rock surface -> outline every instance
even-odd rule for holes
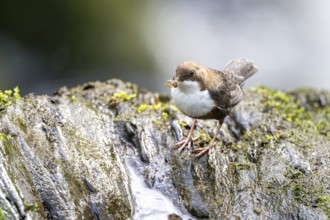
[[[193,219],[328,219],[330,215],[330,93],[311,89],[302,89],[286,93],[263,87],[249,88],[244,99],[226,120],[221,132],[221,139],[211,154],[195,160],[187,151],[180,155],[173,147],[174,143],[187,134],[192,120],[178,112],[168,97],[154,94],[139,88],[135,85],[116,80],[88,83],[71,89],[61,88],[52,96],[28,95],[0,109],[0,219],[143,219],[142,212],[132,189],[132,179],[129,170],[133,169],[149,189],[160,192],[172,201],[181,213],[170,213],[168,219],[177,219],[186,218],[183,213]],[[195,134],[201,137],[194,147],[205,146],[211,138],[217,122],[199,120]],[[152,212],[144,217],[152,220]]]

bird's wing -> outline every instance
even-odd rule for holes
[[[239,86],[241,85],[236,84],[235,88],[233,88],[230,92],[230,97],[231,95],[230,102],[230,106],[233,107],[239,103],[243,98],[244,97],[244,93],[241,87]]]
[[[237,76],[240,81],[240,83],[242,83],[247,79],[253,75],[258,71],[258,67],[256,66],[252,60],[244,59],[240,58],[242,59],[235,59],[230,61],[225,65],[224,70],[225,71],[229,71],[233,73]]]
[[[211,89],[209,89],[209,92],[211,96],[215,101],[217,107],[221,109],[228,110],[235,106],[236,105],[242,100],[244,96],[244,92],[242,90],[240,85],[240,81],[234,73],[230,71],[223,71],[211,70],[213,71],[218,75],[219,79],[219,80],[216,81],[222,83],[217,83],[217,85],[213,85]]]

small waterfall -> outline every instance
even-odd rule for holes
[[[132,220],[143,220],[168,219],[168,215],[175,214],[179,216],[184,220],[196,220],[192,216],[182,213],[178,208],[174,206],[173,202],[159,191],[155,189],[150,188],[146,185],[142,176],[141,177],[127,159],[125,160],[127,167],[128,172],[130,177],[131,191],[134,201],[135,208]]]

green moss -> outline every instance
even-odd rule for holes
[[[162,112],[162,119],[164,120],[168,120],[169,118],[169,117],[168,113],[164,112]]]
[[[22,159],[22,155],[16,140],[11,136],[2,133],[2,137],[5,139],[1,141],[4,147],[4,151],[3,154],[6,159],[8,168],[9,167],[14,167],[8,174],[14,186],[18,186],[17,183],[18,180],[25,184],[28,184],[27,187],[30,187],[33,198],[38,198],[39,194],[38,195],[37,189],[34,188],[34,184],[31,175],[30,171],[27,168],[25,163]],[[24,207],[25,211],[29,211],[38,212],[42,215],[44,215],[44,212],[43,207],[40,208],[38,203],[37,202],[33,204],[25,204]],[[0,220],[2,219],[1,216],[1,212],[0,215]]]
[[[303,186],[298,183],[297,181],[293,181],[290,185],[292,191],[295,199],[299,201],[303,201],[305,194],[306,194],[304,190],[305,190]]]
[[[77,101],[77,97],[75,95],[71,95],[70,99],[71,99],[72,102],[76,102]]]
[[[159,116],[152,121],[155,125],[159,126],[164,124],[164,120],[165,122],[169,120],[169,116],[170,114],[173,115],[170,112],[169,107],[167,104],[160,102],[159,102],[155,104],[141,104],[137,107],[135,109],[138,114],[141,114],[145,112],[155,111],[159,114],[156,115]],[[159,119],[160,117],[160,121]]]
[[[174,105],[170,104],[168,106],[170,110],[175,111],[173,112],[178,112],[178,108]]]
[[[230,144],[232,145],[229,145],[230,149],[231,149],[235,151],[239,150],[240,148],[241,150],[241,145],[237,144],[238,145],[234,144]]]
[[[108,197],[112,199],[109,201],[108,202],[108,208],[109,212],[113,214],[115,220],[116,219],[127,219],[130,217],[129,215],[131,212],[130,206],[126,204],[124,198],[122,197],[118,197],[110,196]]]
[[[17,100],[21,98],[20,93],[19,95],[20,91],[19,87],[15,87],[14,90],[6,90],[4,91],[0,90],[0,110],[5,108],[15,103],[16,103]]]
[[[324,135],[329,137],[330,135],[330,125],[329,121],[322,121],[317,124],[317,129],[320,134]]]
[[[82,180],[78,179],[76,175],[69,169],[64,169],[63,167],[64,172],[64,176],[66,180],[68,183],[68,187],[70,192],[70,196],[73,201],[75,204],[79,204],[80,198],[82,198],[87,194],[89,193],[85,186],[84,185]]]
[[[322,195],[323,196],[319,196],[316,198],[315,205],[315,206],[319,207],[324,206],[329,206],[330,204],[330,200],[328,196]]]
[[[257,208],[254,208],[253,211],[255,214],[260,215],[261,214],[261,210]]]
[[[9,141],[13,138],[12,137],[10,134],[0,133],[0,141]]]
[[[330,106],[320,107],[315,107],[315,103],[310,106],[307,104],[302,105],[298,98],[294,95],[297,93],[286,93],[262,86],[261,87],[253,88],[249,92],[257,98],[261,102],[253,105],[259,105],[257,108],[263,111],[263,115],[265,122],[258,125],[257,134],[247,131],[241,140],[244,142],[248,141],[265,147],[274,146],[280,146],[274,143],[279,143],[283,140],[286,142],[290,142],[302,149],[307,153],[308,149],[313,149],[316,145],[305,141],[307,139],[312,138],[316,135],[322,134],[327,140],[330,140]],[[275,130],[277,133],[273,134]]]
[[[16,122],[18,125],[21,131],[23,131],[26,135],[28,131],[26,124],[23,122],[24,121],[19,118],[17,118]]]
[[[330,200],[329,196],[325,195],[321,195],[316,197],[314,207],[318,207],[322,209],[324,211],[328,218],[330,217]]]
[[[17,85],[14,89],[14,96],[13,94],[14,99],[18,100],[19,99],[21,98],[20,94],[20,90],[18,86]]]
[[[239,151],[239,150],[245,153],[249,152],[250,148],[250,146],[249,145],[245,143],[238,142],[234,144],[231,144],[227,145],[229,149],[233,150],[234,151]]]
[[[324,107],[322,110],[322,114],[324,117],[329,119],[330,117],[330,106],[326,106],[328,107]]]
[[[246,163],[233,163],[233,165],[236,169],[237,170],[241,170],[250,169],[251,167],[251,165]]]
[[[2,208],[0,206],[0,220],[5,220],[6,218],[6,216]]]
[[[286,171],[283,175],[291,179],[297,179],[305,177],[305,176],[301,171],[297,170],[292,167],[290,167],[288,171]]]
[[[117,115],[116,116],[113,120],[115,122],[122,122],[124,124],[130,121],[132,117],[128,111],[126,111],[122,113]]]
[[[26,204],[24,205],[24,209],[26,212],[31,211],[37,212],[39,209],[39,205],[36,201],[34,204]]]
[[[149,109],[151,109],[150,105],[142,104],[136,109],[139,114]]]
[[[110,97],[110,100],[108,100],[108,98],[107,97],[107,101],[109,101],[109,106],[111,108],[115,107],[120,103],[132,100],[134,98],[138,95],[134,93],[135,94],[128,94],[128,93],[124,91],[120,91],[115,93]]]
[[[159,110],[163,110],[162,111],[166,108],[165,107],[160,101],[159,103],[152,105],[142,104],[136,108],[137,113],[139,113],[139,114],[145,111]]]
[[[188,126],[184,121],[177,119],[174,121],[179,124],[181,127],[185,127]]]
[[[263,138],[263,142],[265,143],[269,143],[272,139],[273,141],[273,136],[271,135],[265,135]]]
[[[198,131],[196,135],[198,138],[199,136],[199,142],[207,142],[207,143],[211,141],[212,139],[209,135],[200,131]]]
[[[275,115],[279,115],[285,120],[289,122],[291,122],[299,124],[301,120],[305,120],[310,118],[308,114],[305,114],[304,110],[300,103],[296,101],[294,96],[285,93],[280,91],[271,89],[266,87],[259,87],[253,89],[260,97],[263,103],[264,107],[264,111],[271,113]]]
[[[263,136],[261,136],[261,141],[263,144],[267,144],[271,142],[272,141],[276,142],[277,141],[281,139],[282,137],[283,136],[279,133],[277,133],[273,135],[267,134]]]
[[[122,114],[117,114],[115,118],[113,118],[114,123],[115,122],[119,121],[122,117]]]
[[[111,100],[114,100],[118,102],[129,101],[137,96],[136,94],[128,94],[128,93],[124,91],[120,91],[118,92],[113,94],[111,98]]]

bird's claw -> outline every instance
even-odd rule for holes
[[[187,138],[182,140],[177,143],[176,143],[174,147],[177,148],[178,148],[179,153],[181,154],[186,147],[189,151],[190,150],[192,145],[194,144],[192,143],[199,139],[199,136],[196,137],[192,138],[187,137],[189,138]]]
[[[194,154],[194,158],[199,158],[209,152],[211,148],[212,149],[216,144],[216,142],[213,143],[206,147],[198,148],[192,150],[191,153]]]

